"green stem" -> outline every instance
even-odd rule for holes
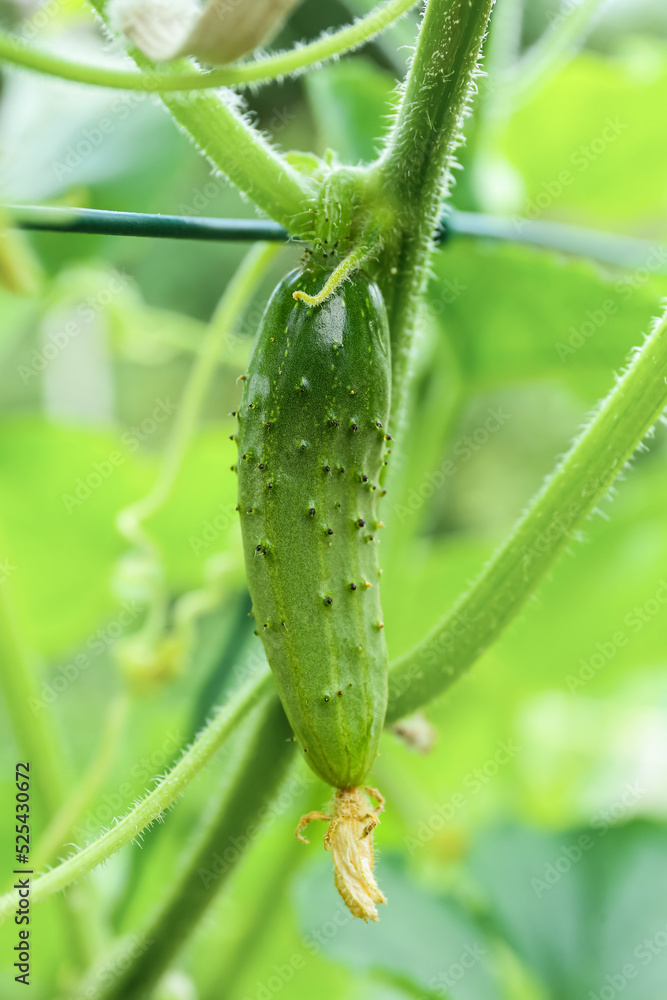
[[[667,273],[665,245],[641,239],[568,224],[475,212],[453,211],[444,221],[454,234],[466,235],[482,239],[491,239],[554,250],[585,258],[591,258],[621,267],[632,268],[649,267],[654,273]]]
[[[254,892],[252,898],[244,900],[243,927],[241,935],[235,942],[233,953],[227,953],[211,978],[215,984],[213,989],[203,995],[202,1000],[217,1000],[221,997],[241,997],[241,987],[246,976],[250,975],[268,949],[284,917],[285,901],[288,897],[288,887],[298,867],[309,858],[302,845],[293,835],[294,821],[278,845],[278,849],[272,853],[272,867],[265,881],[253,886]],[[292,816],[297,817],[300,810],[298,800]]]
[[[176,216],[48,206],[20,205],[0,206],[9,213],[5,224],[28,230],[171,239],[254,242],[260,240],[284,242],[288,240],[288,231],[274,223],[256,219],[235,219]],[[436,238],[437,244],[448,243],[452,237],[463,235],[545,247],[626,267],[646,266],[647,260],[651,261],[651,270],[661,274],[667,272],[667,266],[661,262],[665,255],[662,245],[646,240],[562,223],[466,211],[450,210],[440,218]],[[163,334],[177,346],[189,352],[199,347],[184,335]]]
[[[74,791],[52,818],[39,841],[32,856],[33,869],[38,870],[51,861],[63,847],[71,830],[99,790],[109,771],[116,757],[126,720],[128,703],[126,695],[121,695],[111,703],[96,756],[91,766],[84,776],[75,784]]]
[[[627,370],[595,412],[586,427],[521,518],[507,542],[485,568],[477,581],[433,630],[417,646],[394,663],[390,672],[390,704],[386,722],[390,723],[427,703],[448,688],[495,640],[524,605],[579,528],[607,493],[667,404],[667,313],[637,352]]]
[[[289,233],[279,224],[263,219],[252,219],[167,215],[45,205],[0,205],[0,213],[7,212],[2,221],[4,225],[28,230],[165,239],[244,242],[269,241],[287,242]]]
[[[426,281],[436,224],[442,200],[451,183],[450,170],[455,149],[460,142],[460,128],[476,73],[482,45],[494,0],[429,0],[420,31],[417,47],[394,124],[381,159],[373,169],[382,192],[382,199],[393,211],[396,224],[384,254],[380,281],[387,305],[392,339],[392,419],[394,431],[401,431],[415,324]]]
[[[214,166],[223,172],[233,184],[261,209],[295,236],[306,238],[310,235],[311,214],[308,210],[316,198],[317,184],[290,165],[259,132],[250,127],[229,103],[214,93],[195,92],[189,96],[164,95],[162,101],[178,124],[190,135],[198,148]]]
[[[194,847],[174,888],[145,933],[146,947],[131,965],[107,987],[95,994],[97,1000],[146,1000],[182,945],[191,934],[209,906],[214,902],[260,827],[267,805],[276,794],[294,757],[291,729],[277,700],[273,700],[261,712],[255,722],[251,740],[239,763],[229,792],[224,796],[212,819]]]
[[[84,876],[127,844],[135,840],[177,800],[197,773],[208,763],[230,734],[258,703],[273,691],[273,679],[267,671],[247,684],[230,699],[178,763],[143,800],[97,840],[48,872],[34,879],[31,885],[31,901],[36,903],[63,889]],[[15,907],[18,898],[14,891],[0,897],[0,923],[7,919]]]
[[[359,48],[401,17],[415,4],[417,0],[386,0],[367,15],[340,29],[291,50],[205,72],[157,72],[144,73],[75,63],[29,46],[22,39],[0,31],[0,59],[23,68],[74,82],[110,88],[148,92],[179,92],[216,88],[223,86],[245,86],[263,83],[301,73],[309,68]]]

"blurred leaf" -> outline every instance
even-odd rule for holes
[[[472,854],[471,867],[490,904],[495,923],[524,961],[539,974],[552,1000],[573,997],[610,998],[620,993],[628,1000],[657,1000],[667,976],[667,912],[664,889],[667,873],[666,828],[639,822],[615,829],[595,828],[546,833],[510,827],[482,835]]]
[[[297,881],[296,896],[301,925],[308,940],[318,944],[326,954],[358,972],[379,969],[405,977],[423,989],[458,1000],[494,1000],[502,996],[490,967],[489,958],[491,947],[485,933],[461,905],[451,898],[437,896],[419,887],[407,877],[400,863],[385,856],[378,868],[378,880],[389,901],[377,924],[366,925],[351,917],[333,887],[328,857],[308,867]]]
[[[667,220],[667,179],[655,147],[667,97],[667,50],[656,43],[651,58],[624,62],[587,53],[575,59],[537,95],[532,102],[515,113],[507,131],[504,150],[510,161],[520,170],[526,185],[525,201],[520,213],[531,217],[550,217],[615,229],[631,226],[664,237]]]
[[[517,246],[467,242],[459,238],[436,255],[430,291],[430,307],[452,342],[463,373],[477,385],[546,376],[572,383],[591,400],[609,388],[609,370],[618,370],[630,349],[638,344],[658,310],[660,297],[667,291],[667,277],[641,273],[610,273],[593,263]]]
[[[129,548],[114,528],[117,511],[148,492],[156,472],[155,459],[141,450],[157,427],[149,412],[145,431],[138,427],[115,434],[69,429],[33,419],[7,420],[0,428],[0,463],[4,471],[0,485],[0,511],[17,580],[34,633],[31,639],[44,655],[56,654],[95,630],[105,617],[113,617],[118,607],[109,585],[116,559]],[[229,469],[235,449],[226,426],[201,435],[191,450],[172,500],[155,519],[155,533],[166,554],[167,577],[175,591],[201,585],[203,561],[227,546],[231,532],[237,529],[235,507],[236,482]],[[167,420],[170,414],[163,408],[157,416]],[[159,399],[153,403],[154,412],[160,409]]]

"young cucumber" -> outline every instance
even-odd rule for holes
[[[386,312],[379,288],[360,270],[314,309],[293,298],[294,291],[318,292],[325,278],[300,268],[287,275],[275,290],[263,317],[246,374],[238,419],[238,455],[239,503],[246,565],[257,630],[262,639],[284,708],[306,761],[321,778],[339,790],[361,785],[374,761],[387,704],[387,660],[379,592],[377,501],[381,493],[380,478],[385,456],[390,397],[390,349]]]

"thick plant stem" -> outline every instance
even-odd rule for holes
[[[233,86],[255,85],[301,73],[312,67],[356,49],[370,40],[405,14],[417,0],[386,0],[365,16],[333,32],[323,34],[320,38],[289,50],[207,71],[159,72],[146,73],[75,63],[39,49],[34,49],[19,38],[0,31],[0,60],[34,71],[74,82],[110,88],[148,92],[165,92],[188,91]]]
[[[84,876],[127,844],[135,840],[178,799],[195,775],[207,764],[229,735],[259,702],[272,691],[273,681],[270,674],[266,673],[251,681],[229,699],[229,703],[219,711],[215,718],[182,758],[148,795],[125,816],[90,845],[46,873],[34,879],[31,886],[31,902],[36,903],[61,890]],[[14,891],[0,898],[0,923],[7,919],[15,907],[18,897]]]
[[[444,691],[483,653],[521,609],[560,554],[621,473],[643,439],[660,418],[667,403],[667,314],[655,327],[622,376],[528,508],[505,545],[488,564],[470,591],[461,597],[446,617],[413,649],[394,663],[390,672],[390,703],[387,719],[389,723],[417,709]]]
[[[145,932],[146,947],[131,965],[105,989],[94,994],[96,1000],[146,1000],[182,945],[188,938],[243,856],[243,851],[259,828],[268,803],[274,797],[294,757],[294,746],[289,725],[280,704],[274,700],[258,714],[254,724],[252,738],[238,767],[231,787],[192,852],[174,888]]]
[[[374,171],[384,196],[395,219],[392,236],[388,237],[381,266],[380,281],[387,305],[392,339],[392,420],[395,431],[401,425],[407,387],[414,329],[426,280],[436,223],[443,195],[448,191],[454,151],[460,142],[460,129],[476,73],[482,45],[494,0],[428,0],[414,58],[385,150]]]

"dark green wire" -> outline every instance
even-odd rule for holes
[[[9,224],[25,230],[206,241],[252,242],[257,241],[288,241],[290,237],[286,229],[271,220],[194,217],[110,211],[82,208],[49,207],[25,205],[8,205],[3,207]],[[667,247],[659,243],[565,224],[468,212],[449,211],[439,222],[434,235],[439,246],[456,235],[536,246],[567,254],[594,259],[620,267],[645,268],[652,273],[667,273]]]

